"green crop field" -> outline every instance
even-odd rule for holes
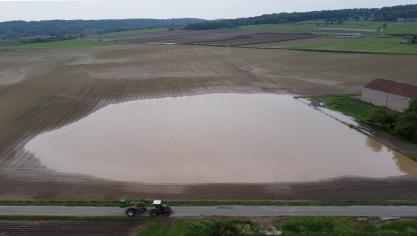
[[[388,22],[387,27],[384,32],[386,34],[417,34],[417,22],[400,22],[396,23],[389,23]]]
[[[98,37],[105,38],[117,36],[124,36],[141,34],[154,33],[165,31],[168,29],[166,28],[154,28],[150,29],[146,29],[134,30],[124,31],[114,32],[103,34],[98,35]]]
[[[270,32],[312,32],[321,28],[341,28],[350,29],[373,30],[377,31],[384,22],[362,21],[347,21],[340,24],[337,23],[333,24],[326,24],[323,22],[312,22],[294,23],[272,24],[268,24],[252,25],[242,26],[239,28],[241,31]]]
[[[83,39],[73,39],[71,40],[67,40],[48,42],[37,43],[19,44],[14,45],[0,46],[0,50],[15,49],[30,49],[49,48],[68,48],[83,47],[104,46],[115,45],[115,43],[113,42],[102,42],[93,40]]]
[[[336,23],[334,24],[322,24],[318,25],[318,27],[323,28],[336,28],[355,29],[374,30],[378,30],[381,25],[382,27],[383,22],[373,21],[346,21],[341,24]]]
[[[406,39],[395,38],[365,37],[364,38],[346,39],[339,39],[334,42],[319,43],[311,44],[299,45],[287,47],[287,49],[307,50],[316,51],[343,52],[371,53],[384,53],[407,54],[417,54],[417,45],[407,44],[400,43]]]
[[[327,28],[348,29],[371,30],[377,31],[384,23],[379,21],[346,21],[342,23],[327,24],[319,21],[317,22],[288,23],[278,24],[268,24],[252,25],[242,26],[238,28],[240,31],[259,32],[313,32],[321,28]],[[390,23],[388,22],[384,33],[388,35],[417,34],[417,22],[398,22]]]

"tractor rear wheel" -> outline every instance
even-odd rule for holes
[[[136,213],[136,210],[133,208],[128,208],[126,211],[126,215],[129,217],[134,217]]]

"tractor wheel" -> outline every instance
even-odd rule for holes
[[[134,217],[136,213],[136,210],[133,208],[128,208],[126,211],[126,215],[129,217]]]
[[[165,217],[169,217],[170,215],[170,213],[168,212],[164,212],[161,214]]]
[[[151,210],[150,212],[150,216],[153,217],[158,217],[159,215],[157,210]]]

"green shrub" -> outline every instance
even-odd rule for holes
[[[379,108],[372,111],[370,117],[370,121],[378,125],[389,128],[394,128],[396,123],[399,118],[399,113],[392,111],[391,111],[387,109]]]
[[[368,223],[370,224],[366,224],[363,228],[363,231],[369,233],[373,233],[378,231],[378,229],[376,225],[372,224]]]
[[[381,228],[383,230],[396,232],[413,233],[417,233],[417,220],[400,220],[402,221],[397,221],[384,224]]]
[[[231,236],[237,236],[262,235],[259,230],[257,226],[253,223],[249,221],[231,220],[222,220],[224,221],[216,220],[210,221],[203,221],[199,224],[194,224],[188,231],[184,236],[214,236],[218,235]]]
[[[399,120],[396,124],[396,132],[400,135],[405,137],[417,143],[417,111],[409,111],[400,116]]]
[[[412,99],[412,101],[410,103],[409,107],[406,111],[406,113],[413,112],[417,112],[417,99]]]

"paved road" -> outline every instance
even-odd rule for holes
[[[210,216],[299,216],[361,216],[384,217],[417,217],[417,206],[329,206],[323,207],[301,206],[184,206],[182,207],[173,207],[174,213],[173,217]],[[64,216],[124,216],[124,210],[116,207],[75,207],[53,206],[0,206],[0,215],[21,215]]]

